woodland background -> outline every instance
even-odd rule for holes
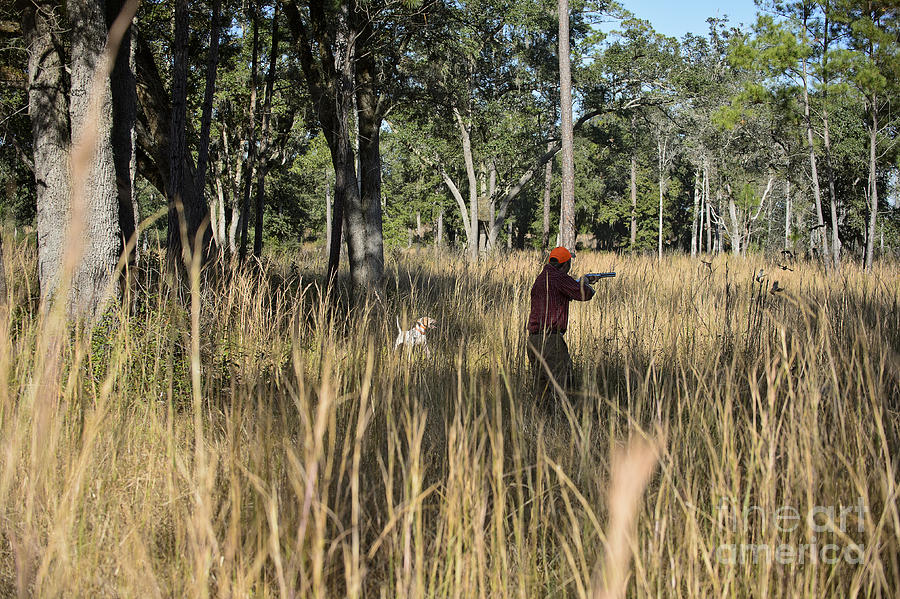
[[[364,283],[383,274],[384,248],[432,244],[466,249],[469,256],[512,248],[547,248],[558,240],[560,203],[559,72],[556,3],[532,0],[312,2],[144,2],[118,56],[101,116],[109,127],[97,160],[109,168],[91,179],[93,197],[104,197],[88,218],[104,240],[90,243],[84,261],[113,267],[118,251],[143,219],[168,210],[168,218],[155,218],[136,245],[133,262],[158,241],[176,255],[181,242],[174,199],[183,202],[189,243],[205,221],[204,245],[220,255],[241,257],[322,243],[330,249],[330,270],[338,268],[330,233],[341,225],[354,281]],[[896,100],[900,69],[897,5],[886,1],[805,0],[791,3],[760,2],[757,22],[743,28],[711,17],[707,34],[667,38],[614,2],[576,2],[571,5],[570,31],[574,108],[575,228],[583,245],[609,250],[706,253],[788,250],[835,264],[846,258],[870,265],[876,255],[893,254],[898,246]],[[119,3],[28,1],[0,7],[0,156],[0,208],[9,233],[38,236],[42,286],[50,293],[62,248],[68,195],[64,153],[83,117],[85,92]]]

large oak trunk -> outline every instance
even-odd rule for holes
[[[28,86],[29,110],[32,126],[34,170],[36,194],[38,249],[38,270],[42,300],[46,301],[51,297],[59,282],[69,205],[68,149],[69,139],[69,121],[64,83],[65,71],[65,59],[62,53],[63,46],[57,35],[62,28],[56,2],[22,0],[25,41],[28,51]]]
[[[93,84],[95,71],[100,63],[107,36],[106,16],[102,4],[88,0],[68,3],[72,36],[71,79],[69,110],[73,138],[77,141],[87,126],[97,127],[96,147],[89,171],[85,173],[71,173],[73,186],[82,183],[79,179],[84,176],[83,213],[80,207],[72,205],[71,235],[81,235],[83,253],[73,268],[69,312],[73,316],[92,318],[101,311],[109,301],[117,296],[118,288],[113,279],[121,247],[119,221],[119,197],[116,181],[116,169],[111,140],[113,115],[111,90],[108,78],[100,88],[101,92],[96,113],[91,110],[91,93],[96,89]]]

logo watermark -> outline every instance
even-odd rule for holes
[[[806,542],[736,543],[718,545],[713,551],[713,558],[720,564],[775,563],[781,565],[825,564],[832,565],[842,562],[853,565],[863,563],[865,553],[865,546],[853,540],[853,535],[864,532],[865,515],[869,510],[860,497],[853,505],[816,505],[804,511],[790,505],[767,509],[756,505],[741,506],[734,498],[723,497],[716,507],[716,521],[721,529],[737,533],[746,533],[750,531],[783,533],[806,532]]]

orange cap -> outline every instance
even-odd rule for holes
[[[571,259],[572,255],[567,248],[561,246],[555,248],[550,252],[549,257],[551,259],[555,258],[558,263],[565,263]]]

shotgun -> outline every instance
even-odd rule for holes
[[[582,276],[583,280],[589,284],[596,282],[601,279],[608,278],[612,278],[616,276],[616,272],[603,272],[601,273],[588,273]]]

